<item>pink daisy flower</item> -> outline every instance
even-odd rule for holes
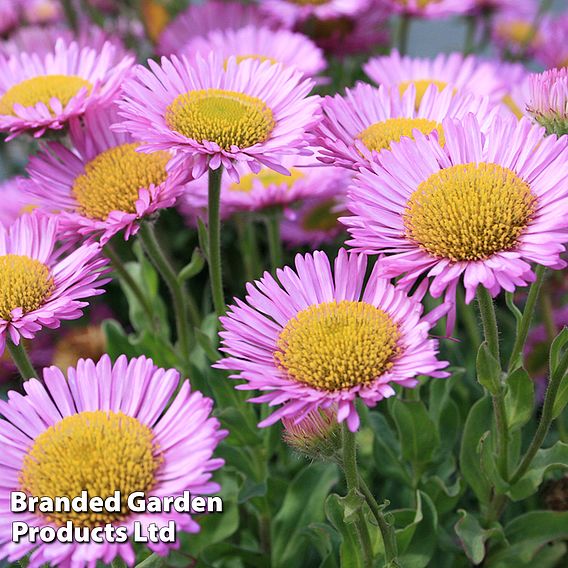
[[[32,339],[41,328],[58,328],[62,320],[71,320],[81,317],[83,308],[88,305],[87,298],[104,293],[101,287],[110,280],[102,278],[108,261],[100,254],[100,244],[81,245],[67,255],[56,249],[57,235],[57,221],[35,212],[22,216],[7,228],[0,226],[0,356],[4,351],[7,334],[16,346],[22,338]]]
[[[21,185],[45,210],[58,212],[60,220],[60,229],[63,233],[85,235],[101,234],[101,241],[104,245],[115,233],[125,230],[126,240],[138,231],[139,221],[161,209],[172,206],[183,189],[184,178],[181,171],[168,174],[166,166],[171,157],[170,152],[141,153],[137,151],[139,144],[127,133],[113,132],[111,128],[118,118],[114,108],[110,107],[104,111],[97,109],[86,113],[83,120],[74,119],[69,122],[70,138],[73,150],[57,142],[49,143],[43,151],[30,158],[28,168],[31,181]]]
[[[20,185],[25,178],[19,176],[0,182],[0,201],[3,205],[0,209],[0,226],[8,227],[10,225],[25,212],[31,210],[35,205],[31,199],[23,193]]]
[[[81,48],[74,42],[67,44],[62,40],[58,40],[53,51],[44,55],[22,53],[8,58],[0,54],[0,131],[9,132],[9,139],[25,132],[32,132],[35,137],[40,137],[48,130],[59,130],[65,127],[70,118],[84,114],[88,107],[108,105],[116,96],[133,62],[132,56],[117,57],[117,48],[106,42],[100,51],[85,47]]]
[[[533,118],[546,128],[547,132],[559,135],[568,134],[568,68],[550,70],[543,73],[530,76],[529,81],[528,111]]]
[[[258,6],[253,3],[245,4],[238,1],[211,0],[198,4],[192,4],[184,11],[177,15],[174,19],[164,30],[160,36],[156,52],[161,55],[179,54],[184,50],[189,42],[198,37],[203,37],[214,31],[235,30],[249,25],[260,26],[266,26],[266,18],[259,10]]]
[[[246,380],[235,388],[243,390],[259,390],[265,393],[249,401],[282,406],[259,424],[262,428],[292,415],[298,423],[317,408],[327,409],[337,404],[337,422],[347,421],[350,431],[358,430],[359,418],[355,405],[357,398],[371,408],[381,400],[395,394],[394,385],[413,387],[418,384],[417,375],[447,377],[447,373],[441,371],[448,363],[437,360],[437,341],[429,338],[428,333],[440,311],[423,316],[423,308],[418,299],[408,297],[404,291],[379,276],[380,259],[364,287],[367,263],[364,255],[349,255],[342,249],[334,263],[333,273],[327,256],[321,252],[296,257],[296,271],[288,267],[277,271],[277,281],[268,273],[254,284],[248,284],[246,302],[238,300],[221,319],[224,329],[222,333],[222,350],[229,355],[215,365],[220,368],[238,371],[232,378]]]
[[[223,178],[221,189],[221,206],[225,216],[229,216],[237,212],[250,211],[261,211],[268,208],[279,207],[286,208],[306,198],[336,195],[345,190],[348,184],[345,174],[335,168],[322,166],[309,158],[299,159],[287,159],[284,163],[290,175],[280,173],[265,167],[255,174],[250,173],[243,176],[236,182],[227,177]],[[208,182],[205,176],[187,184],[186,193],[194,206],[203,210],[207,208],[208,190]]]
[[[364,71],[376,84],[397,88],[403,93],[410,85],[414,83],[420,101],[428,86],[434,83],[440,90],[449,85],[457,90],[472,93],[478,96],[488,96],[494,102],[500,102],[506,93],[507,87],[501,76],[500,64],[482,60],[472,55],[465,57],[460,53],[440,54],[433,59],[402,56],[395,50],[390,55],[375,57],[369,60],[363,67]]]
[[[568,36],[568,11],[556,18],[545,20],[541,33],[545,40],[539,43],[536,47],[535,58],[548,68],[555,68],[568,67],[568,43],[566,39]]]
[[[418,95],[413,83],[402,95],[397,91],[381,86],[377,88],[360,82],[355,88],[346,90],[345,96],[339,95],[325,97],[322,107],[324,117],[317,125],[314,132],[316,144],[322,147],[320,161],[356,170],[375,154],[389,148],[392,142],[397,142],[403,137],[412,137],[416,130],[425,134],[437,136],[443,144],[443,130],[441,124],[445,117],[463,118],[470,113],[476,114],[484,126],[488,126],[497,111],[492,111],[487,98],[476,97],[467,93],[454,93],[453,87],[445,87],[441,92],[436,85],[430,85],[422,96]]]
[[[64,15],[61,3],[57,0],[25,0],[22,3],[23,14],[26,22],[33,25],[38,24],[49,24],[63,19]]]
[[[169,165],[170,169],[182,168],[197,179],[209,168],[216,169],[223,166],[234,181],[239,180],[239,171],[246,166],[254,173],[258,173],[263,165],[286,175],[288,170],[282,164],[283,156],[309,154],[305,133],[318,119],[319,97],[309,95],[314,83],[297,70],[251,59],[239,63],[233,56],[225,63],[213,53],[205,60],[198,56],[193,64],[185,57],[162,58],[161,65],[148,61],[149,69],[138,65],[133,77],[125,83],[119,113],[125,120],[119,127],[130,132],[135,139],[142,141],[141,151],[174,150],[174,156]]]
[[[262,4],[262,9],[277,20],[281,22],[287,27],[292,27],[297,24],[312,18],[319,20],[333,20],[344,17],[353,17],[360,13],[369,7],[370,0],[331,0],[323,1],[319,0],[309,1],[283,0],[265,0]]]
[[[499,13],[494,17],[492,33],[492,40],[503,58],[520,58],[535,55],[548,40],[544,30],[549,28],[549,17],[545,16],[539,19],[537,15],[538,6],[533,4],[532,9],[522,10],[513,9]],[[535,23],[539,24],[535,28]]]
[[[415,141],[405,139],[395,144],[356,176],[349,190],[347,206],[354,216],[342,219],[352,236],[349,242],[358,252],[391,254],[381,262],[381,274],[387,277],[405,276],[398,282],[411,287],[422,274],[431,279],[430,292],[434,298],[445,293],[448,304],[452,304],[456,288],[462,276],[468,304],[473,298],[479,285],[485,287],[494,298],[502,289],[511,291],[532,281],[535,277],[530,262],[561,269],[566,263],[559,258],[568,240],[568,140],[544,136],[544,129],[525,119],[518,120],[512,116],[497,117],[490,129],[484,132],[474,116],[470,115],[462,122],[447,118],[443,123],[446,143],[443,149],[436,140],[417,133]],[[450,318],[448,329],[454,326]]]
[[[98,26],[92,25],[82,26],[78,34],[60,25],[52,25],[48,26],[31,26],[21,27],[6,40],[0,43],[0,53],[6,57],[15,56],[23,52],[30,54],[36,54],[40,57],[45,57],[48,53],[54,51],[57,40],[62,40],[67,44],[75,41],[80,49],[87,47],[99,51],[103,49],[105,42],[110,42],[115,46],[117,58],[126,54],[123,44],[117,36],[109,35]]]
[[[323,20],[311,19],[299,24],[296,29],[308,35],[328,54],[340,57],[367,52],[390,44],[389,19],[390,13],[380,1],[372,0],[366,9],[362,10],[351,16],[344,16],[330,20]]]
[[[382,0],[386,5],[395,12],[404,14],[415,17],[433,19],[464,14],[471,10],[475,0]]]
[[[94,566],[98,560],[108,565],[119,556],[129,565],[134,565],[135,554],[131,543],[104,542],[35,544],[25,540],[16,544],[11,541],[12,521],[26,522],[30,527],[59,527],[69,522],[73,527],[90,529],[107,523],[126,527],[128,534],[132,534],[134,521],[140,522],[145,535],[149,524],[154,523],[161,527],[173,520],[182,532],[197,533],[201,529],[190,514],[176,512],[134,513],[127,509],[126,497],[137,490],[159,498],[182,495],[188,489],[192,496],[215,493],[221,488],[211,480],[212,473],[223,465],[224,461],[213,457],[213,452],[227,433],[211,415],[213,401],[196,392],[191,393],[189,381],[184,381],[177,392],[180,377],[178,371],[160,369],[145,357],[129,360],[122,354],[114,364],[107,354],[96,364],[90,359],[80,361],[64,375],[57,367],[44,369],[43,381],[32,379],[24,384],[25,396],[13,391],[0,404],[3,450],[0,460],[0,473],[3,480],[0,502],[0,557],[13,562],[31,553],[28,566],[35,568],[47,564],[54,566]],[[110,497],[117,489],[124,498],[119,512],[87,513],[11,513],[8,506],[10,491],[24,491],[33,496],[79,496],[82,489],[91,496]],[[171,545],[150,542],[147,547],[165,557]]]
[[[203,37],[199,37],[188,43],[182,53],[191,56],[197,54],[206,57],[212,52],[217,53],[219,57],[225,60],[232,56],[236,57],[238,62],[245,59],[257,59],[261,61],[269,60],[273,63],[280,63],[287,67],[293,67],[301,71],[308,76],[316,75],[325,69],[326,63],[322,50],[304,35],[286,30],[274,30],[268,27],[261,27],[250,25],[240,29],[216,30]]]
[[[330,195],[307,199],[302,202],[299,208],[290,215],[283,218],[281,222],[281,239],[288,245],[294,248],[308,246],[313,249],[318,247],[325,243],[331,243],[344,232],[344,227],[339,221],[339,217],[346,213],[345,200],[346,185],[339,188],[341,193],[335,196]]]
[[[3,0],[0,6],[0,35],[5,35],[17,27],[20,20],[20,15],[16,0]]]

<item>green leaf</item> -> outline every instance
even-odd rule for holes
[[[363,558],[361,548],[359,544],[354,524],[346,524],[344,521],[344,504],[338,494],[332,494],[325,500],[325,509],[326,515],[329,521],[337,530],[341,537],[340,554],[340,564],[341,568],[364,568]],[[288,566],[302,566],[301,560],[298,564],[291,564]]]
[[[471,409],[467,418],[464,428],[460,453],[460,470],[465,480],[472,489],[480,502],[484,504],[489,502],[491,495],[491,486],[489,482],[482,472],[481,465],[480,456],[478,452],[479,443],[485,433],[492,420],[492,405],[490,397],[486,396],[475,403]]]
[[[178,277],[180,281],[185,282],[185,281],[194,277],[200,273],[203,269],[205,265],[205,259],[202,253],[199,248],[195,248],[190,261],[179,273]]]
[[[374,432],[373,449],[373,453],[376,469],[385,479],[397,479],[408,485],[412,485],[412,480],[404,464],[400,458],[401,453],[399,441],[383,415],[378,412],[369,412],[369,422]]]
[[[559,540],[564,540],[568,538],[568,512],[542,511],[532,511],[516,517],[505,527],[505,536],[508,542],[508,546],[503,546],[492,551],[487,558],[486,565],[490,568],[511,568],[532,563],[536,556],[546,544]],[[536,568],[541,565],[532,564]]]
[[[525,499],[536,492],[542,483],[545,475],[548,471],[555,469],[568,469],[568,444],[559,441],[553,447],[546,449],[542,449],[537,452],[529,470],[525,474],[515,485],[510,488],[509,494],[512,499],[516,501]]]
[[[402,401],[394,398],[391,406],[393,418],[399,433],[403,458],[411,462],[419,474],[424,466],[431,461],[434,453],[440,446],[439,434],[435,425],[428,413],[424,404],[420,401]]]
[[[416,499],[417,507],[415,515],[410,525],[401,530],[397,530],[397,540],[399,548],[399,555],[400,565],[406,568],[425,568],[429,566],[437,545],[436,539],[431,537],[438,531],[438,515],[436,509],[428,495],[421,491],[416,492]]]
[[[147,558],[143,561],[136,565],[136,568],[162,568],[165,564],[165,558],[161,557],[154,553]]]
[[[501,388],[501,366],[498,360],[494,357],[489,348],[487,342],[483,342],[478,350],[476,366],[477,372],[477,379],[479,383],[487,389],[490,393],[494,394],[498,393]]]
[[[304,539],[298,537],[303,528],[312,523],[323,521],[324,517],[323,503],[331,488],[338,481],[338,475],[336,467],[325,464],[314,464],[301,471],[292,481],[287,491],[280,509],[274,518],[271,526],[272,542],[272,568],[298,566],[302,564],[302,559],[308,544]]]
[[[462,509],[457,512],[461,517],[455,525],[455,531],[458,536],[466,554],[472,563],[476,565],[481,563],[484,559],[486,554],[486,547],[485,545],[488,540],[496,535],[502,534],[502,530],[497,528],[483,529],[476,517]]]
[[[558,418],[562,414],[568,403],[568,373],[562,378],[553,406],[553,419]]]
[[[435,506],[440,516],[454,510],[457,504],[465,492],[465,485],[462,478],[458,477],[454,484],[449,487],[439,476],[435,476],[428,479],[423,485],[424,491],[428,494]]]
[[[328,524],[324,523],[313,523],[301,531],[302,536],[305,536],[316,548],[321,558],[320,568],[337,568],[337,564],[335,551],[336,547],[339,543],[339,536],[335,530]]]
[[[556,371],[558,367],[563,350],[568,343],[568,327],[564,327],[563,329],[552,342],[550,350],[549,362],[550,376],[552,376]]]
[[[507,391],[505,397],[505,407],[508,427],[511,432],[520,428],[526,424],[533,415],[535,394],[534,382],[525,369],[521,367],[515,370],[507,379]]]

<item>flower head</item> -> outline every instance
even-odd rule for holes
[[[548,68],[555,68],[568,67],[568,44],[565,39],[568,35],[568,11],[556,18],[545,20],[542,26],[542,35],[546,40],[537,44],[536,49],[535,58]]]
[[[190,392],[189,381],[184,381],[175,395],[180,380],[177,371],[160,369],[145,357],[129,360],[122,354],[114,364],[106,354],[96,365],[91,359],[80,360],[75,368],[69,368],[67,377],[56,367],[44,369],[43,382],[33,379],[24,384],[25,396],[12,391],[7,402],[0,402],[3,446],[5,450],[0,458],[0,472],[3,480],[0,503],[0,556],[13,561],[31,553],[29,567],[34,568],[46,564],[61,566],[94,565],[98,560],[108,565],[117,555],[133,566],[135,557],[131,543],[53,543],[48,546],[38,546],[25,541],[16,544],[11,541],[11,525],[13,517],[8,508],[10,491],[24,491],[33,496],[79,496],[83,489],[91,496],[109,497],[118,489],[124,499],[117,513],[20,513],[18,519],[33,527],[58,526],[71,522],[73,526],[91,528],[106,523],[123,526],[132,534],[134,521],[140,521],[144,533],[151,522],[163,527],[172,519],[180,530],[193,533],[199,532],[199,526],[191,516],[173,511],[146,515],[133,513],[126,506],[126,497],[137,490],[158,498],[181,495],[187,489],[194,495],[210,494],[219,490],[219,486],[211,480],[212,472],[223,465],[223,461],[212,457],[216,446],[227,433],[219,429],[219,420],[210,417],[213,402],[198,392]],[[149,548],[162,555],[168,554],[168,546],[163,543],[148,543]]]
[[[377,89],[370,85],[361,83],[352,89],[347,89],[345,96],[326,97],[322,105],[323,117],[315,129],[315,143],[322,147],[320,161],[356,170],[375,154],[389,148],[391,143],[399,141],[403,137],[412,137],[416,130],[425,134],[437,136],[442,144],[444,135],[441,123],[445,117],[463,118],[469,113],[475,113],[482,123],[488,125],[495,113],[491,111],[488,99],[479,98],[467,93],[454,93],[453,87],[446,87],[441,91],[434,85],[430,85],[421,96],[417,94],[416,88],[413,84],[401,95],[398,91],[382,86]]]
[[[457,91],[464,91],[480,96],[488,96],[494,102],[500,102],[507,90],[507,86],[501,75],[501,69],[498,63],[482,60],[472,55],[465,57],[460,53],[440,54],[433,59],[402,56],[395,50],[390,55],[374,57],[363,66],[364,71],[376,84],[400,89],[402,94],[412,83],[415,87],[417,94],[417,101],[421,101],[423,95],[432,83],[440,89],[450,86]]]
[[[473,7],[475,0],[382,0],[386,5],[395,12],[406,14],[416,17],[432,19],[464,14],[468,13]]]
[[[349,190],[347,206],[354,216],[342,219],[352,236],[350,243],[358,251],[369,253],[393,253],[382,260],[381,272],[386,278],[404,275],[399,284],[411,286],[421,274],[431,279],[430,292],[435,298],[446,292],[447,303],[452,304],[455,291],[462,276],[468,304],[472,300],[479,285],[483,286],[495,297],[501,289],[511,291],[532,281],[534,276],[530,263],[534,262],[554,268],[562,268],[565,264],[560,257],[568,240],[565,220],[568,213],[568,139],[545,138],[543,129],[524,118],[519,120],[512,116],[498,117],[484,133],[474,116],[470,114],[463,122],[450,119],[444,121],[445,144],[443,148],[435,139],[418,134],[415,141],[403,139],[358,174]]]
[[[541,18],[537,17],[537,2],[531,5],[516,5],[512,9],[502,11],[495,16],[493,24],[492,37],[493,42],[503,57],[509,58],[513,57],[520,58],[537,53],[547,40],[544,30],[549,28],[549,17],[545,15]]]
[[[57,328],[62,320],[78,319],[82,314],[82,308],[88,305],[87,299],[103,292],[101,288],[108,280],[100,278],[108,261],[100,254],[100,244],[81,245],[66,256],[56,249],[57,233],[57,221],[35,212],[22,216],[7,228],[0,226],[0,356],[4,351],[7,334],[16,345],[22,338],[31,339],[42,327]]]
[[[22,192],[21,185],[24,181],[23,177],[19,176],[0,182],[0,200],[2,203],[0,210],[0,226],[8,227],[10,225],[25,212],[29,212],[34,208],[35,204],[31,198]]]
[[[545,127],[548,133],[560,135],[568,134],[568,68],[554,69],[536,75],[532,75],[529,80],[529,87],[528,108],[529,112],[541,125]]]
[[[341,429],[337,421],[337,408],[333,407],[322,409],[318,408],[309,412],[297,423],[294,416],[282,418],[283,430],[282,438],[287,445],[308,459],[318,459],[324,461],[337,459],[341,449]]]
[[[286,26],[291,27],[312,18],[319,20],[335,20],[342,17],[351,17],[357,15],[368,7],[371,0],[267,0],[262,3],[262,9]]]
[[[248,211],[261,211],[268,208],[279,207],[285,208],[307,198],[326,197],[338,195],[344,192],[347,185],[347,179],[343,172],[331,167],[322,166],[309,158],[289,159],[284,162],[289,174],[280,173],[265,167],[257,173],[250,173],[242,176],[238,182],[226,178],[222,181],[221,194],[221,204],[224,214],[228,216],[237,212]],[[203,177],[186,185],[186,194],[191,203],[199,209],[205,209],[207,205],[207,180]]]
[[[177,15],[161,33],[157,47],[157,52],[162,55],[180,54],[193,39],[206,36],[212,31],[235,30],[249,25],[260,26],[266,26],[266,18],[260,11],[257,5],[253,3],[244,4],[239,1],[210,0],[199,4],[192,3],[186,10]]]
[[[310,246],[312,248],[318,247],[325,243],[331,242],[344,232],[344,227],[339,221],[339,217],[345,214],[345,193],[349,179],[345,179],[343,183],[337,186],[337,192],[333,195],[322,195],[303,200],[299,208],[283,218],[281,224],[281,236],[283,241],[292,247]]]
[[[87,111],[82,121],[76,119],[70,120],[70,135],[72,150],[57,142],[51,143],[44,150],[30,159],[28,172],[32,180],[22,186],[46,210],[59,212],[61,232],[84,235],[101,234],[103,244],[119,231],[124,230],[126,238],[137,232],[140,220],[160,209],[172,206],[183,189],[181,171],[168,174],[166,166],[171,157],[170,152],[141,153],[137,151],[139,145],[129,134],[113,132],[111,127],[117,120],[115,108]]]
[[[317,119],[318,97],[307,97],[314,83],[297,70],[251,59],[238,62],[233,56],[225,63],[213,53],[205,60],[199,57],[193,63],[184,57],[162,58],[161,65],[149,60],[150,70],[138,65],[132,78],[125,83],[119,114],[125,119],[120,127],[142,142],[141,151],[173,150],[175,154],[169,165],[170,169],[182,168],[198,179],[208,168],[215,169],[224,166],[233,180],[238,181],[239,171],[247,164],[249,171],[257,173],[263,165],[282,173],[288,173],[281,161],[285,155],[309,154],[305,133]]]
[[[216,30],[203,37],[199,37],[188,43],[182,53],[191,56],[199,54],[206,57],[213,51],[225,60],[232,56],[236,57],[238,61],[249,59],[256,59],[262,61],[269,61],[298,69],[308,76],[316,75],[325,69],[326,62],[322,52],[311,40],[302,34],[284,30],[273,30],[269,27],[250,25],[243,28],[222,30]]]
[[[434,312],[425,317],[420,302],[378,275],[380,259],[365,287],[366,260],[364,255],[348,254],[343,248],[335,261],[333,274],[328,257],[322,251],[296,257],[295,271],[289,267],[276,271],[277,281],[269,273],[253,284],[248,284],[246,302],[237,300],[223,319],[222,350],[229,355],[216,366],[238,372],[232,378],[245,380],[236,388],[244,390],[259,390],[265,393],[249,401],[282,406],[258,425],[268,426],[283,418],[293,417],[298,424],[312,411],[337,406],[337,421],[346,421],[352,432],[358,429],[359,419],[355,406],[357,397],[370,407],[395,393],[393,385],[413,387],[418,383],[416,375],[443,377],[448,375],[440,370],[448,364],[437,360],[437,342],[427,336],[437,316]]]
[[[117,57],[117,48],[109,43],[105,43],[100,51],[86,47],[81,48],[74,42],[67,44],[61,39],[56,42],[54,50],[44,55],[23,53],[8,58],[0,54],[0,130],[9,133],[12,138],[24,132],[33,132],[35,137],[40,137],[48,130],[61,130],[71,118],[83,115],[89,107],[108,105],[117,94],[125,77],[133,62],[132,56]]]

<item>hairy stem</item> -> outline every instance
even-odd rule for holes
[[[25,380],[32,378],[36,378],[39,376],[32,364],[29,358],[22,339],[21,338],[18,345],[14,344],[12,340],[8,337],[7,342],[7,347],[11,357],[19,372],[22,378]]]
[[[220,237],[221,232],[220,221],[220,202],[222,171],[220,166],[217,170],[209,169],[208,206],[208,229],[209,251],[208,261],[212,295],[215,311],[219,317],[225,313],[226,308],[223,289],[221,256]]]

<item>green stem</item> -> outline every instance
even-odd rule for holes
[[[64,13],[69,26],[72,30],[77,31],[78,27],[78,21],[77,16],[72,0],[62,0],[62,4]]]
[[[484,332],[484,338],[490,352],[500,365],[499,332],[494,303],[492,298],[486,288],[479,286],[477,292],[478,304]],[[509,456],[508,443],[509,441],[507,419],[505,410],[504,395],[504,389],[501,383],[498,392],[492,393],[492,397],[498,445],[498,464],[500,473],[505,481],[508,477],[508,466]]]
[[[541,416],[539,424],[530,445],[521,462],[513,474],[510,480],[511,485],[519,481],[529,468],[536,454],[540,448],[545,438],[554,419],[553,412],[554,404],[562,381],[568,370],[568,350],[563,355],[556,370],[550,379],[546,394]]]
[[[239,247],[243,258],[243,262],[245,270],[246,281],[250,282],[258,278],[261,272],[256,231],[256,227],[253,220],[247,216],[237,216],[235,220],[237,228],[239,240]]]
[[[32,364],[29,358],[21,338],[18,345],[15,345],[9,337],[7,340],[7,347],[12,359],[18,370],[22,378],[25,380],[32,378],[36,378],[39,376]]]
[[[282,243],[280,234],[281,210],[276,210],[266,215],[266,222],[267,234],[272,271],[275,272],[277,268],[282,267],[283,261],[283,254]]]
[[[518,362],[522,363],[522,355],[529,331],[532,320],[545,276],[546,267],[539,265],[536,269],[536,281],[531,285],[523,313],[518,332],[510,357],[507,371],[509,376],[519,366]]]
[[[500,361],[499,336],[499,333],[496,316],[494,302],[486,288],[479,286],[477,292],[477,296],[480,314],[482,322],[485,340],[491,353],[497,361]]]
[[[152,306],[148,298],[142,289],[125,267],[123,262],[118,254],[110,244],[104,246],[104,253],[110,260],[113,268],[118,276],[133,293],[142,307],[153,327],[155,328],[157,323],[154,315]]]
[[[220,203],[222,172],[222,169],[221,167],[215,170],[209,168],[208,206],[208,241],[209,251],[208,260],[212,294],[215,311],[219,317],[225,313],[226,308],[223,289],[220,238],[221,231],[220,222]]]
[[[465,20],[466,22],[466,30],[464,47],[463,51],[464,55],[469,55],[475,51],[475,36],[477,20],[477,16],[466,16]]]
[[[347,486],[348,494],[359,489],[359,477],[357,463],[355,434],[350,431],[345,420],[342,426],[342,464]],[[372,552],[370,540],[364,516],[361,509],[357,516],[357,520],[355,526],[360,542],[364,554],[365,566],[372,566]]]
[[[396,565],[398,552],[397,551],[397,544],[395,532],[392,525],[388,523],[380,507],[369,488],[364,480],[360,475],[359,480],[359,487],[365,498],[370,509],[378,524],[382,536],[385,553],[385,559],[387,564]]]
[[[398,34],[398,48],[400,55],[406,55],[408,47],[409,32],[410,32],[411,17],[407,14],[403,14],[400,19],[399,31]]]
[[[142,222],[139,234],[146,252],[148,256],[166,283],[172,297],[179,347],[184,362],[187,366],[190,358],[190,330],[187,317],[188,311],[187,303],[183,287],[177,276],[176,272],[165,255],[157,239],[153,225],[149,222]]]

